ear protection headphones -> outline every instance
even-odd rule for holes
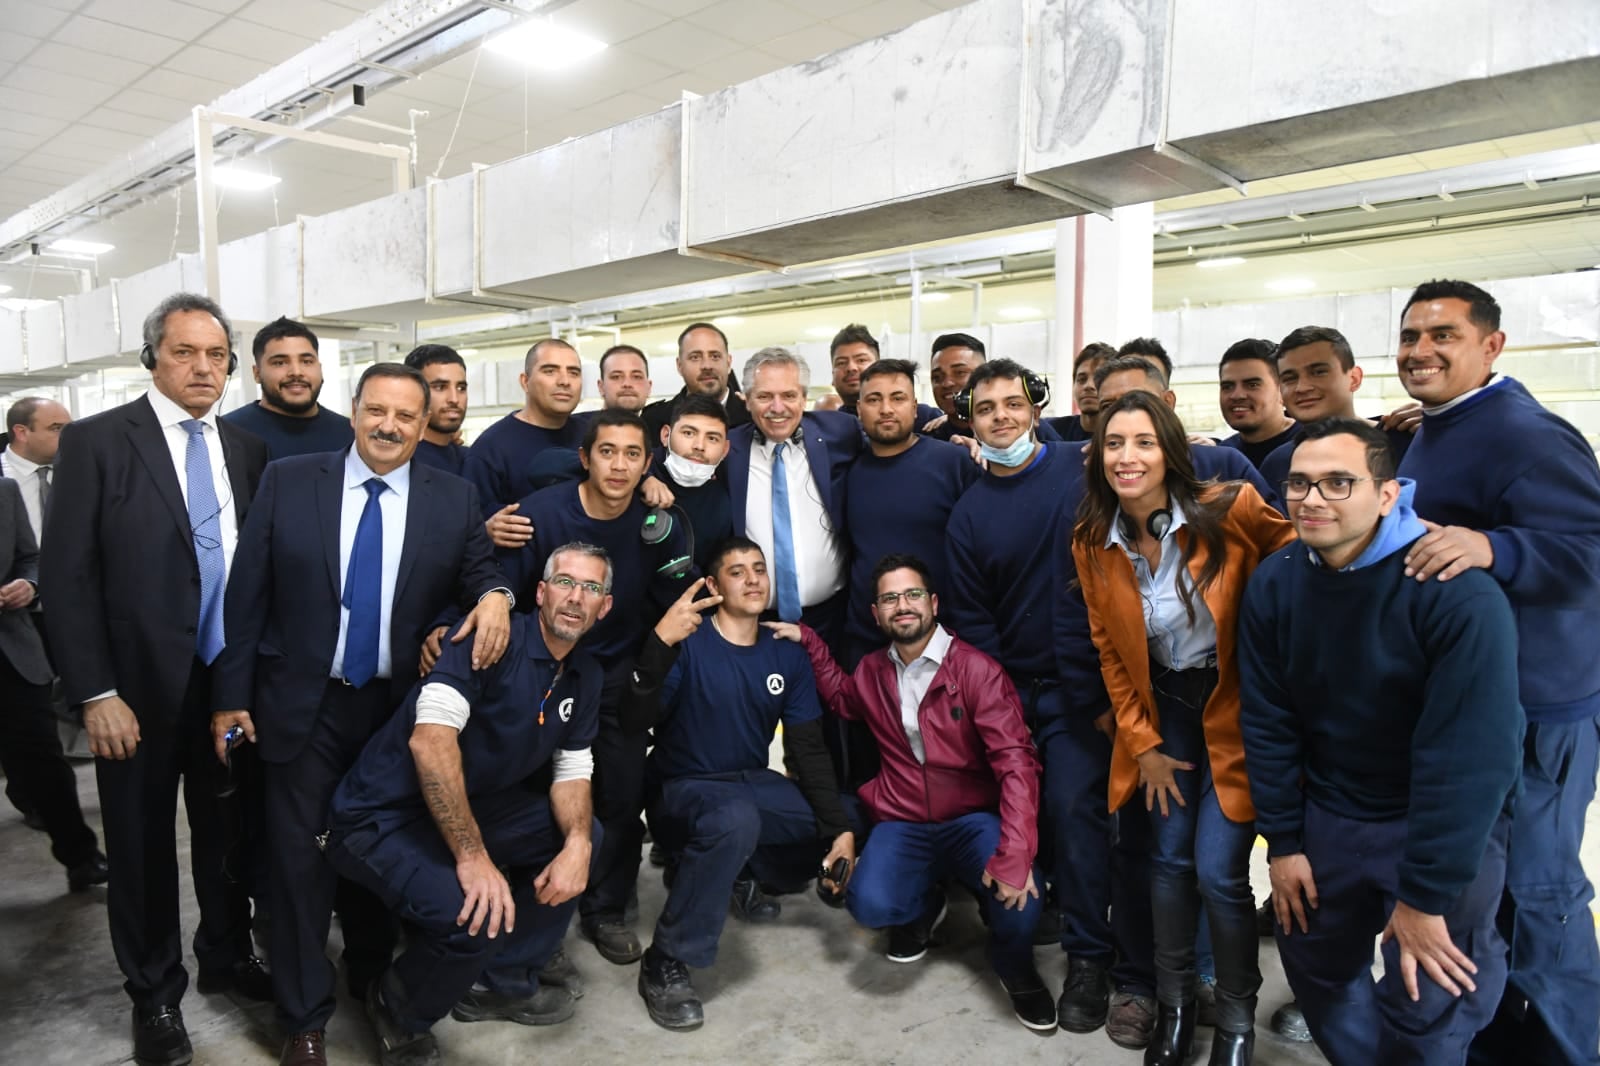
[[[148,370],[154,370],[156,363],[156,354],[152,347],[147,344],[142,347],[140,354],[140,364]],[[227,370],[227,375],[231,376],[237,368],[238,362],[238,357],[236,352],[230,349]]]
[[[1046,406],[1050,399],[1050,391],[1048,381],[1042,376],[1024,368],[1021,378],[1024,394],[1031,406],[1036,408]],[[957,393],[953,399],[953,404],[956,415],[959,419],[970,423],[972,408],[972,391],[970,385]]]
[[[1158,509],[1148,516],[1145,528],[1152,538],[1158,541],[1162,540],[1173,524],[1172,511],[1165,509]],[[1123,538],[1131,543],[1137,540],[1138,530],[1131,518],[1125,514],[1119,512],[1118,522]]]
[[[694,559],[695,545],[692,524],[682,509],[675,504],[668,508],[650,508],[641,527],[641,539],[646,545],[653,546],[665,543],[677,525],[674,515],[681,519],[681,525],[687,544],[687,554],[670,558],[656,568],[655,575],[681,579],[686,577]]]

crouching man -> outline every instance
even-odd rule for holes
[[[1507,946],[1495,925],[1506,873],[1507,811],[1520,771],[1524,717],[1518,694],[1517,645],[1512,610],[1493,577],[1479,568],[1422,584],[1409,574],[1405,557],[1429,528],[1411,508],[1413,482],[1398,478],[1385,433],[1361,419],[1334,418],[1303,426],[1281,490],[1300,540],[1263,560],[1248,586],[1238,626],[1242,732],[1258,831],[1266,838],[1280,957],[1314,1039],[1333,1065],[1464,1063],[1474,1035],[1491,1020],[1507,981]],[[1372,980],[1373,936],[1383,933],[1384,977]]]
[[[794,885],[842,858],[854,865],[855,845],[824,741],[814,679],[805,652],[761,629],[758,618],[767,605],[771,587],[762,550],[751,540],[733,536],[710,556],[706,578],[691,586],[645,639],[620,716],[624,731],[655,729],[655,746],[647,776],[647,810],[654,837],[668,853],[669,893],[641,967],[638,988],[653,1021],[670,1030],[695,1029],[703,1023],[703,1008],[690,980],[689,969],[712,966],[729,907],[747,921],[773,921],[780,915],[777,901],[761,895],[761,882]],[[769,768],[769,749],[781,721],[786,763],[797,781]],[[695,602],[702,583],[712,595]]]
[[[1033,963],[1033,935],[1042,909],[1035,869],[1040,766],[1015,690],[1000,664],[953,636],[934,620],[939,607],[926,564],[911,555],[886,555],[873,573],[873,614],[890,647],[864,656],[853,675],[843,673],[816,632],[788,623],[766,623],[780,637],[804,642],[824,704],[842,719],[867,723],[882,754],[882,771],[859,792],[875,825],[846,894],[846,906],[862,926],[889,930],[888,959],[906,964],[922,958],[947,909],[941,881],[957,880],[982,900],[990,938],[989,957],[1023,1026],[1046,1033],[1057,1028],[1056,1002]]]
[[[371,740],[334,795],[327,852],[336,872],[374,892],[411,930],[406,949],[368,990],[367,1008],[379,1035],[383,1066],[410,1066],[441,1061],[430,1028],[448,1012],[466,1021],[498,1018],[532,1025],[556,1021],[531,975],[558,949],[588,878],[596,835],[590,794],[591,744],[597,731],[601,671],[573,646],[610,607],[611,565],[602,549],[572,542],[552,552],[536,590],[538,614],[513,617],[509,647],[495,666],[473,671],[470,643],[446,644],[437,664],[397,713]],[[497,972],[494,959],[502,948],[521,963]]]

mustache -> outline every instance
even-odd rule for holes
[[[390,433],[380,430],[374,430],[369,435],[369,440],[384,442],[399,445],[404,443],[404,439],[399,433]]]

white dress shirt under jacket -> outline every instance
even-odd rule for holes
[[[846,568],[844,550],[832,525],[811,467],[801,433],[788,442],[784,458],[798,585],[803,608],[822,604],[843,588]],[[775,606],[777,593],[772,506],[772,471],[776,441],[756,440],[751,449],[745,519],[746,535],[761,547],[773,582],[768,606]]]

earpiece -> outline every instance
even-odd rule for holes
[[[1154,540],[1161,541],[1171,528],[1173,521],[1172,511],[1165,509],[1159,509],[1149,515],[1144,528]],[[1118,517],[1119,529],[1123,539],[1131,544],[1138,540],[1138,530],[1131,517],[1119,511]]]
[[[1036,408],[1048,405],[1050,398],[1049,384],[1046,378],[1031,371],[1024,370],[1021,379],[1025,396],[1031,405]],[[962,420],[971,423],[972,395],[970,387],[966,387],[957,393],[953,400],[956,416]]]

